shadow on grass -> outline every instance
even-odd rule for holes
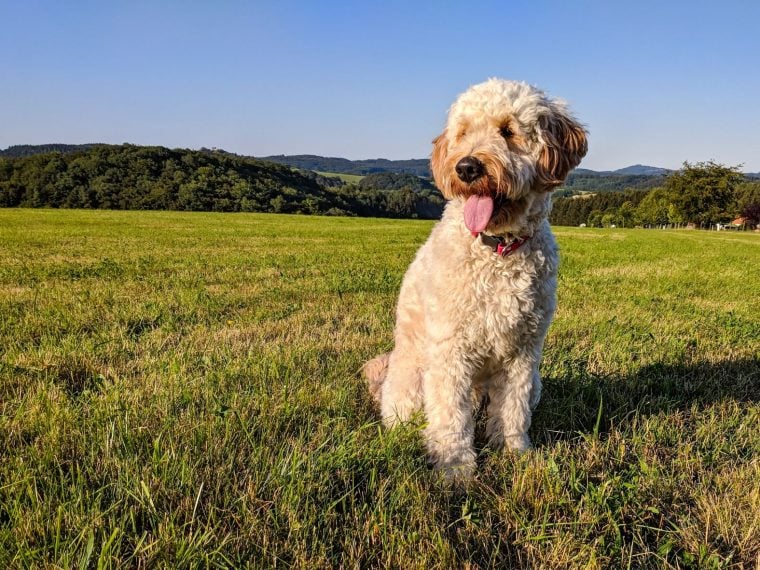
[[[602,438],[614,429],[626,432],[634,428],[642,417],[704,408],[726,401],[742,403],[760,402],[760,359],[742,359],[717,363],[701,362],[673,365],[660,363],[646,366],[627,376],[596,376],[579,369],[565,376],[545,378],[543,397],[535,412],[531,435],[537,448],[548,447],[554,443],[593,434]],[[463,559],[483,567],[523,567],[531,562],[529,553],[509,528],[498,528],[504,522],[486,506],[481,512],[476,504],[484,498],[477,491],[440,498],[448,513],[447,540]],[[480,416],[476,447],[481,448],[484,436],[485,418]],[[658,547],[659,536],[655,530],[651,538],[653,550]],[[487,469],[488,459],[481,457],[479,469]],[[474,531],[470,519],[482,519]],[[656,520],[651,525],[657,527]]]
[[[558,440],[569,439],[580,434],[595,433],[602,435],[615,426],[622,429],[635,417],[690,410],[694,406],[702,407],[723,401],[748,402],[760,402],[760,359],[740,359],[715,363],[700,361],[688,364],[654,364],[645,366],[629,376],[596,376],[582,371],[565,376],[545,378],[542,399],[534,415],[532,434],[537,445],[546,445]]]

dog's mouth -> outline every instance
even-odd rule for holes
[[[493,196],[488,194],[475,194],[468,197],[465,203],[463,212],[465,225],[470,232],[474,235],[481,233],[486,229],[493,218],[505,206],[509,199],[502,195]]]

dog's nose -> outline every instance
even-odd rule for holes
[[[455,167],[456,172],[459,178],[464,182],[470,183],[481,177],[484,173],[485,168],[483,163],[475,157],[471,156],[467,156],[458,162]]]

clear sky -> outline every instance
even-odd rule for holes
[[[429,156],[431,140],[443,125],[446,110],[458,92],[491,76],[525,80],[567,100],[591,132],[590,149],[582,167],[608,170],[638,163],[675,168],[683,162],[713,159],[729,164],[744,163],[745,171],[760,171],[760,2],[523,1],[287,2],[121,0],[77,1],[0,0],[0,149],[13,144],[123,142],[193,148],[214,147],[251,155],[307,153],[352,158],[413,158]]]

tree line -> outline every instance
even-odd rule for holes
[[[362,189],[369,190],[373,189],[388,190],[400,190],[404,188],[410,188],[417,191],[433,191],[437,190],[431,180],[411,174],[387,172],[369,174],[365,176],[359,181],[358,186]]]
[[[338,178],[216,150],[202,149],[198,151],[126,145],[85,145],[69,148],[64,145],[52,145],[54,152],[36,153],[37,147],[13,147],[15,158],[0,157],[0,206],[126,209],[270,212],[359,216],[439,218],[445,201],[430,180],[408,173],[381,172],[367,175],[358,183],[349,184]],[[600,184],[581,189],[574,184],[564,189],[573,191],[571,196],[556,191],[550,221],[556,225],[617,226],[621,227],[693,224],[698,227],[707,227],[743,216],[749,226],[760,223],[760,181],[747,178],[735,167],[709,162],[693,164],[685,163],[683,168],[664,177],[649,177],[662,183],[655,188],[612,191]]]
[[[727,166],[713,162],[703,162],[692,164],[685,162],[682,169],[670,174],[662,180],[662,185],[648,190],[630,190],[614,193],[581,193],[571,196],[560,196],[555,199],[550,220],[553,224],[575,226],[583,224],[592,227],[614,226],[621,227],[656,227],[690,225],[707,229],[716,224],[726,224],[739,217],[743,217],[745,226],[753,227],[760,224],[760,181],[747,178],[739,170],[738,166]]]
[[[661,185],[665,179],[664,175],[615,174],[608,174],[588,173],[582,169],[580,171],[571,173],[562,187],[558,189],[556,193],[558,197],[571,196],[580,192],[617,192],[627,190],[647,190]]]
[[[97,145],[72,152],[54,152],[10,158],[0,158],[0,207],[35,207],[269,212],[362,216],[438,218],[445,202],[436,189],[403,187],[385,190],[346,184],[338,179],[296,170],[288,166],[235,155],[221,151],[174,149],[126,145]]]

